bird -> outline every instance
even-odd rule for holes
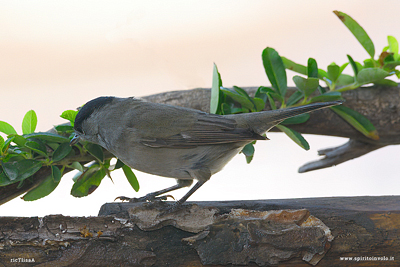
[[[74,122],[74,136],[69,143],[73,145],[82,140],[100,145],[114,155],[126,165],[133,169],[147,173],[177,179],[176,185],[150,193],[140,198],[117,197],[132,202],[139,201],[150,202],[166,198],[165,194],[177,189],[191,186],[193,179],[197,181],[184,196],[173,203],[172,211],[180,206],[214,174],[218,172],[236,155],[242,150],[244,146],[256,140],[269,140],[264,134],[276,125],[288,118],[320,109],[342,104],[342,101],[323,102],[294,107],[256,112],[225,115],[217,115],[193,109],[165,104],[148,102],[136,97],[121,98],[112,96],[102,96],[89,101],[79,109]]]

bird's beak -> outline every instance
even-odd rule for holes
[[[75,133],[74,137],[72,138],[70,142],[70,146],[72,146],[79,142],[81,138],[80,137],[79,135]]]

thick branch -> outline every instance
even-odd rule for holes
[[[99,217],[67,217],[60,215],[26,218],[3,217],[0,221],[0,266],[14,266],[10,260],[20,258],[33,261],[41,266],[179,266],[231,266],[235,264],[250,266],[268,266],[275,263],[281,266],[310,266],[310,263],[319,266],[399,266],[400,254],[400,242],[398,237],[400,212],[400,196],[380,197],[322,198],[274,200],[210,202],[189,202],[183,209],[171,214],[158,217],[159,212],[163,207],[163,203],[154,204],[132,203],[109,203],[102,206]],[[358,257],[359,261],[345,261],[340,257]],[[366,257],[386,257],[386,259],[366,259]]]

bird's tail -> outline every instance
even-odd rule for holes
[[[330,102],[314,103],[302,106],[282,109],[273,110],[251,113],[246,113],[238,114],[234,115],[236,121],[240,124],[247,124],[247,126],[253,129],[256,133],[261,134],[268,131],[273,127],[278,124],[285,119],[299,115],[304,113],[308,113],[316,110],[338,105],[342,104],[344,101],[332,101]]]

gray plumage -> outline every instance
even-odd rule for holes
[[[214,174],[221,170],[245,145],[255,140],[266,140],[263,134],[284,119],[323,108],[340,104],[340,101],[312,104],[298,107],[269,111],[221,116],[207,113],[191,109],[162,104],[145,102],[139,99],[132,98],[100,97],[90,101],[81,108],[76,118],[74,126],[76,137],[70,143],[74,143],[80,138],[100,145],[112,153],[131,168],[151,174],[178,179],[178,185],[146,195],[142,200],[151,200],[159,195],[191,184],[193,179],[198,180],[197,184],[181,199],[175,205],[181,204]],[[129,199],[122,196],[121,199]]]

